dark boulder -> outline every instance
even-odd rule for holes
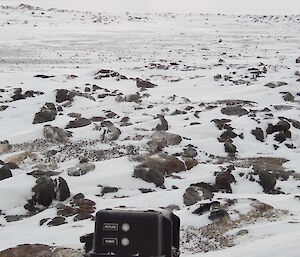
[[[38,113],[36,113],[34,118],[33,123],[34,124],[42,123],[55,120],[55,119],[57,115],[57,111],[55,105],[52,103],[46,103],[41,109]]]
[[[87,126],[91,124],[91,121],[88,119],[84,118],[80,118],[73,121],[70,121],[68,125],[67,124],[66,129],[77,128]]]
[[[230,142],[228,141],[224,143],[225,152],[226,152],[230,155],[234,155],[237,151],[236,146]]]
[[[259,178],[259,183],[263,188],[264,192],[267,193],[271,192],[274,188],[276,184],[276,179],[274,175],[266,171],[260,171],[262,172],[258,172]]]
[[[64,217],[56,216],[58,217],[54,217],[51,221],[46,224],[49,226],[59,226],[65,224],[66,224],[66,219]]]
[[[115,187],[112,187],[106,186],[102,188],[101,192],[104,196],[104,194],[118,192],[119,189]]]
[[[8,165],[5,165],[1,167],[0,170],[0,181],[8,178],[12,177],[12,175],[11,171],[9,167],[6,166]]]
[[[138,78],[137,77],[136,82],[137,87],[143,89],[141,90],[145,90],[147,88],[153,88],[157,86],[157,85],[154,84],[149,81],[142,80]]]
[[[231,184],[231,183],[236,182],[235,178],[234,177],[231,173],[227,172],[221,172],[217,174],[215,181],[216,187],[220,190],[225,191],[227,193],[232,193]]]
[[[135,167],[133,176],[141,179],[147,182],[153,183],[157,186],[162,186],[164,183],[164,176],[163,167],[162,167],[159,169],[150,168],[144,165],[140,165],[136,167]]]
[[[257,127],[257,128],[251,131],[251,132],[255,137],[258,141],[263,142],[264,142],[264,133],[262,129]]]
[[[47,177],[44,176],[37,179],[36,184],[32,189],[33,193],[34,193],[33,197],[33,201],[44,206],[48,207],[52,202],[55,196],[55,186],[53,181],[51,178]]]
[[[58,91],[57,89],[56,97],[56,101],[57,103],[61,103],[65,101],[73,101],[74,96],[75,96],[74,92],[68,91],[70,90],[63,89],[59,89]]]
[[[227,211],[223,209],[218,209],[220,210],[215,210],[211,212],[208,218],[213,221],[221,221],[228,220],[230,219],[229,215]]]
[[[221,109],[221,112],[226,115],[233,116],[240,116],[247,115],[248,113],[248,111],[240,106],[228,106],[230,107],[225,107]]]
[[[191,187],[187,188],[183,196],[183,201],[186,206],[190,206],[196,203],[202,199],[200,194],[194,187]]]
[[[200,205],[194,212],[193,210],[193,214],[202,215],[207,212],[211,210],[213,208],[221,207],[220,206],[220,202],[218,201],[214,201],[212,202],[200,204]]]

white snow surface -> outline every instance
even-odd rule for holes
[[[159,14],[108,14],[85,11],[77,11],[41,8],[24,5],[18,6],[19,2],[4,1],[0,9],[0,89],[5,89],[1,94],[0,105],[8,105],[7,109],[0,111],[0,141],[8,140],[11,145],[23,145],[43,138],[43,128],[45,124],[64,128],[72,119],[68,113],[81,113],[82,117],[105,116],[108,110],[117,113],[119,117],[110,119],[123,133],[114,144],[100,142],[100,131],[94,130],[94,124],[72,130],[71,143],[99,140],[97,144],[86,146],[94,150],[110,150],[116,145],[125,147],[131,145],[137,148],[140,154],[146,152],[146,143],[158,123],[156,114],[164,114],[169,124],[169,132],[182,136],[183,140],[179,146],[170,146],[163,150],[169,153],[177,153],[190,143],[198,150],[198,165],[190,170],[166,178],[164,189],[131,176],[136,163],[129,160],[126,154],[94,162],[96,169],[80,177],[72,177],[67,174],[67,169],[76,165],[79,160],[71,157],[59,160],[57,170],[67,182],[72,196],[80,192],[96,203],[97,210],[122,206],[145,208],[165,207],[174,203],[181,208],[174,213],[180,217],[182,228],[194,227],[200,228],[212,223],[206,214],[199,216],[191,213],[199,206],[200,202],[190,207],[183,205],[183,194],[190,184],[200,182],[215,183],[215,172],[219,172],[233,162],[228,156],[218,138],[222,132],[211,120],[227,118],[237,135],[243,134],[243,138],[237,137],[232,140],[238,151],[236,157],[242,160],[261,157],[285,158],[284,169],[299,176],[291,176],[286,180],[277,179],[276,188],[285,194],[265,194],[260,184],[247,179],[253,167],[237,167],[232,173],[237,181],[232,184],[232,194],[217,192],[212,200],[235,199],[236,203],[231,210],[230,217],[235,220],[237,212],[246,215],[251,210],[250,199],[256,199],[288,213],[272,221],[264,219],[239,227],[248,230],[248,234],[236,238],[234,246],[205,253],[182,251],[183,257],[251,256],[262,257],[277,256],[298,257],[300,232],[300,184],[299,180],[300,138],[299,129],[291,125],[291,138],[280,144],[269,134],[263,142],[257,141],[250,131],[259,126],[265,131],[269,123],[276,124],[282,117],[299,121],[300,81],[295,72],[300,70],[300,65],[294,61],[300,56],[300,16],[279,16],[184,14],[163,13]],[[13,177],[0,181],[0,250],[26,243],[39,243],[83,249],[78,237],[93,231],[94,222],[90,220],[74,222],[72,217],[67,218],[67,224],[57,227],[39,226],[40,219],[56,217],[56,200],[47,209],[33,216],[14,222],[7,222],[4,215],[22,215],[27,213],[23,206],[31,197],[36,178],[25,174],[35,169],[29,157],[19,165],[19,169],[13,170]],[[104,94],[104,90],[94,93],[95,101],[76,95],[74,102],[52,121],[40,124],[32,124],[34,116],[46,102],[55,102],[56,89],[64,89],[84,91],[85,87],[96,84],[110,91],[117,90],[125,95],[138,92],[143,95],[141,104],[115,101],[115,96],[98,98],[98,94]],[[227,105],[221,100],[237,100],[250,101],[242,107],[257,115],[229,116],[222,113],[221,109]],[[101,69],[111,69],[132,79],[118,81],[114,78],[94,79],[95,73]],[[22,88],[24,92],[28,90],[40,91],[45,94],[17,101],[11,101],[15,88]],[[136,77],[149,80],[159,86],[143,92],[138,89],[135,81]],[[101,189],[98,185],[117,187],[120,191],[99,197]],[[255,68],[262,70],[265,66],[268,72],[253,79],[248,69]],[[283,81],[288,84],[277,88],[270,88],[263,85],[274,81]],[[131,126],[121,128],[121,117],[130,116]],[[176,110],[188,110],[189,105],[194,108],[182,115],[171,115]],[[294,101],[285,101],[282,96],[289,91],[294,97]],[[53,75],[53,78],[44,79],[33,77],[39,74]],[[0,159],[4,160],[15,153],[0,153]],[[138,188],[154,189],[151,193],[142,194]],[[216,74],[222,74],[222,80],[213,79]],[[77,75],[75,79],[67,79],[70,74]],[[136,135],[144,136],[143,140],[136,140]],[[230,75],[232,79],[224,80],[224,75]],[[35,154],[42,160],[42,151]],[[177,190],[172,189],[173,184],[177,186]],[[38,6],[37,0],[31,5]],[[241,78],[240,84],[234,84]],[[275,151],[274,145],[280,146]]]

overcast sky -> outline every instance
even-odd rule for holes
[[[9,3],[15,3],[19,2],[26,3],[30,3],[34,5],[38,5],[46,8],[51,7],[68,8],[93,11],[118,12],[124,12],[128,11],[133,12],[184,12],[207,13],[251,14],[300,14],[300,0],[21,0],[0,0],[0,4]]]

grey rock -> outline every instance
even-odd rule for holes
[[[217,174],[215,181],[216,186],[219,190],[224,191],[227,193],[232,193],[231,184],[231,183],[236,182],[235,178],[234,177],[231,173],[227,172],[221,172]]]
[[[70,90],[63,89],[59,89],[58,91],[57,89],[56,97],[56,101],[57,103],[61,103],[67,101],[73,101],[74,96],[75,96],[74,92],[68,91]]]
[[[137,178],[139,178],[145,181],[150,183],[154,183],[157,186],[162,186],[164,183],[164,177],[163,168],[159,169],[156,169],[148,167],[144,165],[139,165],[134,168],[134,171],[133,176]]]
[[[230,107],[225,107],[221,109],[221,112],[226,115],[233,116],[240,116],[247,115],[248,113],[248,111],[240,106],[228,106]]]
[[[73,219],[74,221],[78,221],[92,218],[93,217],[90,213],[86,212],[80,212],[82,213],[78,213]]]
[[[215,210],[211,212],[208,218],[213,221],[219,221],[230,220],[230,218],[228,212],[222,209],[218,209],[220,210]]]
[[[273,190],[276,184],[276,179],[274,175],[266,171],[262,171],[258,173],[259,177],[259,184],[262,186],[265,193],[268,193]]]
[[[151,140],[147,143],[148,149],[150,152],[155,153],[160,151],[164,148],[162,147],[173,145],[178,145],[182,140],[181,136],[162,131],[157,131],[151,136]]]
[[[218,201],[214,201],[212,202],[199,204],[201,205],[194,211],[193,210],[193,214],[202,215],[207,212],[212,210],[213,209],[220,207],[220,202]]]
[[[183,201],[186,206],[190,206],[196,203],[201,200],[201,197],[199,192],[193,187],[188,187],[190,188],[187,188],[183,196]]]
[[[236,146],[231,143],[231,142],[228,141],[224,143],[225,152],[227,152],[229,154],[234,155],[237,151]]]
[[[159,115],[156,116],[160,119],[160,121],[161,123],[156,126],[155,130],[160,131],[167,131],[169,127],[168,124],[168,123],[164,116],[159,114]]]
[[[69,176],[79,176],[84,175],[89,172],[95,169],[95,165],[91,163],[81,163],[77,165],[77,166],[69,168],[67,170]]]
[[[284,101],[294,102],[295,101],[295,97],[289,92],[286,92],[283,97]]]
[[[111,193],[118,192],[119,189],[115,187],[110,187],[106,186],[102,188],[101,192],[102,194]]]
[[[64,217],[56,216],[58,217],[54,217],[51,221],[46,224],[51,227],[54,226],[59,226],[65,224],[66,224],[66,219]]]
[[[110,122],[102,122],[101,125],[103,127],[105,127],[101,136],[101,141],[106,142],[116,141],[119,137],[121,134],[121,130],[115,126]]]
[[[142,89],[143,90],[147,88],[153,88],[157,86],[157,85],[154,84],[149,81],[142,80],[138,78],[137,77],[136,82],[137,87]]]
[[[68,248],[59,248],[51,246],[39,244],[23,244],[25,245],[21,245],[11,248],[5,250],[0,252],[0,257],[83,257],[83,253],[77,250],[72,249]]]
[[[8,178],[12,177],[12,174],[10,169],[5,165],[1,167],[0,170],[0,181]]]
[[[130,94],[125,96],[125,101],[128,102],[136,102],[136,103],[140,102],[141,98],[139,94]]]
[[[258,141],[263,142],[264,142],[264,133],[262,129],[257,127],[257,128],[251,131],[251,132],[255,137]]]
[[[300,58],[299,56],[296,60],[296,63],[299,64],[300,62]]]
[[[44,176],[37,179],[36,184],[32,189],[33,193],[33,201],[37,203],[47,207],[51,204],[53,199],[54,199],[55,195],[54,187],[54,183],[52,179]]]
[[[57,111],[55,105],[52,103],[46,103],[41,109],[37,114],[36,112],[33,122],[33,124],[37,124],[46,122],[55,120],[55,119],[57,115]]]
[[[193,158],[197,156],[198,155],[197,151],[194,147],[190,146],[189,146],[185,149],[184,150],[184,151],[182,155],[184,157]]]
[[[277,88],[283,86],[288,85],[288,83],[280,81],[275,81],[277,82],[271,82],[265,85],[266,87],[273,88]]]
[[[75,128],[77,128],[87,126],[91,124],[91,121],[88,119],[84,118],[80,118],[73,121],[70,121],[68,125],[67,124],[66,129]]]
[[[43,130],[43,134],[45,139],[48,140],[60,143],[66,143],[71,135],[71,133],[70,132],[65,130],[61,128],[48,125],[46,125]]]

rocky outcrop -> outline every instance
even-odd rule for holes
[[[84,118],[79,118],[77,119],[69,122],[69,123],[66,127],[66,129],[78,128],[87,126],[91,124],[92,123],[91,120]]]
[[[12,175],[11,171],[7,165],[3,165],[0,169],[0,181],[8,178],[12,177]]]
[[[148,149],[150,152],[155,153],[159,152],[166,146],[179,145],[182,140],[181,136],[174,134],[162,131],[157,131],[156,133],[155,131],[151,137],[151,140],[147,143]]]
[[[71,135],[72,135],[71,132],[65,130],[61,128],[48,125],[46,125],[43,130],[43,134],[45,139],[51,141],[61,143],[66,143]]]
[[[38,244],[27,244],[23,245],[20,245],[0,252],[0,257],[83,257],[83,253],[77,250],[72,249],[68,248],[59,248],[46,245]]]
[[[37,114],[36,112],[33,122],[33,124],[37,124],[46,122],[55,120],[55,119],[57,115],[57,110],[54,104],[52,103],[46,103],[41,109]]]

